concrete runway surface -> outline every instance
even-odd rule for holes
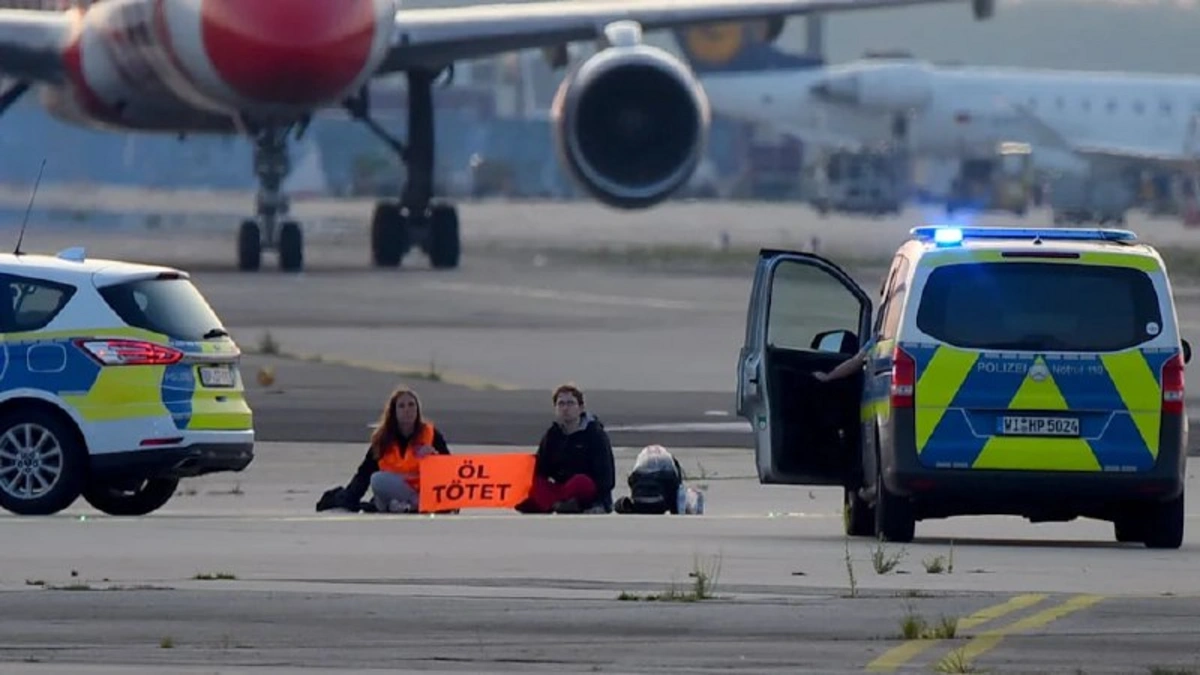
[[[311,507],[322,490],[346,476],[363,451],[359,444],[262,443],[255,463],[243,474],[189,480],[161,512],[138,520],[98,516],[82,503],[54,518],[0,518],[0,532],[17,544],[6,549],[0,582],[0,672],[107,673],[98,666],[121,667],[123,672],[353,672],[439,670],[445,672],[927,672],[940,661],[956,666],[948,672],[1148,673],[1151,666],[1194,667],[1200,655],[1198,545],[1164,553],[1112,542],[1111,527],[1092,521],[1035,525],[1007,517],[922,522],[912,545],[883,544],[841,536],[838,490],[759,486],[739,449],[681,449],[681,461],[708,496],[705,516],[529,516],[487,510],[449,517],[314,513]],[[954,637],[903,639],[904,623],[936,631],[944,622],[955,625]],[[711,597],[692,602],[697,572],[711,580]],[[636,449],[618,450],[619,472],[629,469]],[[507,452],[518,448],[463,446],[459,452]],[[647,601],[673,590],[678,601]]]
[[[591,206],[465,204],[463,268],[433,273],[417,254],[399,271],[368,270],[365,227],[350,224],[369,204],[333,206],[310,232],[306,274],[231,272],[234,218],[252,204],[211,197],[202,206],[220,219],[152,229],[127,224],[85,231],[60,224],[26,234],[28,251],[86,243],[93,254],[168,262],[190,270],[243,349],[258,351],[269,332],[277,353],[246,355],[244,367],[259,432],[258,458],[245,472],[184,481],[176,498],[157,514],[135,520],[103,517],[81,501],[60,516],[36,519],[0,516],[0,534],[12,543],[0,559],[0,673],[557,672],[929,672],[940,661],[945,672],[1199,673],[1200,545],[1188,540],[1178,552],[1114,543],[1111,525],[1094,521],[1034,525],[1014,518],[963,518],[919,523],[916,543],[900,546],[842,537],[840,490],[758,485],[745,425],[733,415],[734,376],[749,288],[749,258],[705,254],[726,228],[736,247],[808,245],[816,233],[823,251],[847,251],[865,288],[879,286],[873,256],[886,255],[912,222],[819,218],[803,207],[676,204],[630,217]],[[707,491],[707,513],[701,517],[532,516],[486,511],[439,517],[314,513],[321,492],[350,478],[386,394],[400,381],[415,386],[456,453],[530,451],[550,419],[550,389],[566,379],[580,383],[618,446],[619,496],[637,450],[658,441],[676,452],[693,482]],[[1200,326],[1200,294],[1187,282],[1175,288],[1186,336]],[[954,637],[902,638],[906,617],[910,627],[957,619]],[[192,203],[118,193],[105,209],[142,199],[141,214]],[[648,594],[691,600],[697,573],[715,580],[714,597],[695,602],[645,601]],[[1193,235],[1177,225],[1154,221],[1145,230],[1175,247]],[[629,254],[595,253],[595,247],[636,249]]]

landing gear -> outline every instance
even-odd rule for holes
[[[452,204],[433,201],[434,129],[434,114],[432,98],[432,86],[438,74],[430,71],[411,71],[407,73],[409,110],[408,143],[404,144],[391,135],[370,117],[367,89],[344,103],[346,109],[396,152],[406,166],[406,178],[399,200],[381,200],[375,205],[371,226],[372,262],[377,267],[398,267],[413,245],[419,246],[428,256],[433,267],[439,269],[455,268],[459,265],[461,250],[457,209]]]
[[[257,196],[257,217],[241,222],[238,235],[238,268],[244,271],[254,271],[260,269],[263,250],[277,250],[280,269],[287,272],[300,272],[303,267],[303,233],[298,222],[288,219],[289,201],[282,189],[282,182],[291,170],[286,140],[291,127],[265,127],[255,134],[254,168],[261,186]]]

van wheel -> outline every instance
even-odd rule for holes
[[[901,543],[911,542],[915,534],[915,520],[911,506],[908,500],[890,493],[883,482],[882,473],[882,463],[877,461],[877,470],[876,485],[877,499],[875,507],[875,533],[880,540]]]
[[[844,488],[844,505],[843,514],[845,533],[850,536],[872,536],[874,532],[874,513],[869,504],[858,495],[858,489]]]
[[[1145,537],[1144,524],[1139,519],[1128,517],[1123,517],[1115,520],[1113,524],[1114,528],[1114,534],[1116,541],[1122,543],[1143,542]]]
[[[1181,546],[1184,532],[1184,496],[1182,492],[1178,497],[1167,502],[1151,504],[1147,511],[1146,528],[1144,542],[1147,548],[1158,549],[1176,549]]]
[[[178,478],[153,478],[124,485],[116,485],[101,483],[89,485],[83,492],[84,499],[96,509],[113,516],[137,516],[149,514],[165,505],[175,493],[179,483]]]
[[[40,408],[18,408],[0,418],[0,506],[17,515],[51,515],[69,507],[80,495],[88,465],[87,452],[75,433],[59,416]]]

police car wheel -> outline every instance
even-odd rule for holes
[[[844,526],[846,534],[850,536],[873,536],[875,527],[874,513],[869,504],[859,496],[856,489],[844,488]]]
[[[1147,513],[1145,537],[1144,542],[1147,548],[1158,549],[1176,549],[1181,546],[1184,532],[1184,495],[1180,496],[1167,502],[1153,504]]]
[[[87,486],[83,492],[84,499],[96,509],[113,516],[136,516],[145,515],[157,510],[167,503],[175,493],[179,483],[178,478],[153,478],[126,485],[117,485],[106,483],[94,483]]]
[[[904,498],[891,494],[887,489],[882,478],[881,467],[877,471],[876,487],[877,497],[875,508],[875,533],[879,540],[900,543],[911,542],[915,535],[915,519],[912,512],[911,504]]]
[[[15,409],[0,417],[0,506],[17,515],[51,515],[69,507],[79,496],[84,482],[88,461],[86,451],[73,429],[57,415],[37,407]]]

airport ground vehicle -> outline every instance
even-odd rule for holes
[[[1183,538],[1187,421],[1184,398],[1184,368],[1191,356],[1190,345],[1180,337],[1169,281],[1159,254],[1128,231],[1068,228],[920,228],[900,247],[881,289],[878,315],[868,294],[834,263],[811,253],[762,250],[752,290],[737,387],[738,415],[752,422],[760,483],[845,486],[846,532],[894,541],[911,541],[917,520],[963,515],[1010,514],[1041,522],[1088,517],[1112,521],[1118,541],[1139,541],[1152,548],[1178,548]],[[858,353],[861,336],[876,336],[861,373],[827,383],[813,378]]]
[[[113,515],[143,515],[162,507],[174,494],[180,478],[245,468],[253,459],[254,432],[238,366],[240,351],[186,273],[169,268],[87,258],[82,249],[69,249],[57,255],[0,254],[0,284],[11,300],[0,305],[0,506],[19,515],[50,515],[68,507],[81,495],[95,508]]]
[[[904,157],[901,153],[885,151],[835,151],[829,153],[822,162],[812,168],[806,177],[808,200],[823,215],[830,211],[884,215],[898,214],[902,211],[905,200]]]
[[[1005,142],[998,145],[994,156],[987,159],[963,160],[959,174],[954,181],[946,206],[948,215],[962,209],[1004,211],[1024,216],[1028,209],[1032,197],[1034,177],[1031,146],[1024,143]]]
[[[1093,222],[1101,225],[1109,223],[1124,224],[1127,211],[1136,206],[1137,198],[1135,189],[1124,176],[1056,175],[1049,181],[1049,205],[1053,211],[1055,224],[1079,224]]]

